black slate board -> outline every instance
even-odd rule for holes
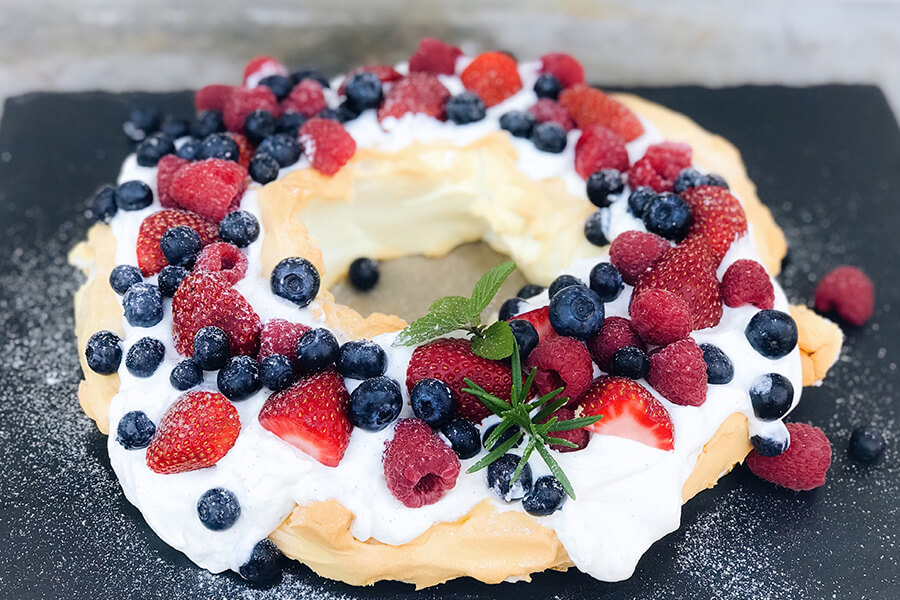
[[[898,537],[900,518],[896,423],[900,329],[891,310],[900,304],[897,264],[900,217],[900,132],[880,90],[871,87],[830,86],[813,88],[745,87],[717,90],[688,87],[632,90],[683,112],[731,140],[742,150],[751,175],[793,244],[782,279],[792,301],[809,301],[817,278],[837,263],[860,264],[877,281],[878,301],[874,319],[861,330],[850,331],[843,358],[823,387],[806,391],[794,418],[822,426],[833,441],[835,458],[826,487],[803,495],[780,490],[755,479],[743,466],[684,507],[682,528],[653,546],[628,582],[601,584],[578,572],[539,574],[531,585],[520,583],[489,587],[467,579],[416,594],[408,585],[385,583],[363,590],[324,580],[299,565],[289,567],[281,584],[262,590],[250,588],[232,574],[210,575],[158,540],[122,495],[105,455],[105,439],[78,409],[75,394],[80,373],[73,345],[71,299],[79,278],[65,263],[65,253],[88,229],[82,201],[99,185],[114,179],[122,157],[131,149],[119,126],[130,106],[152,103],[183,117],[190,112],[190,94],[36,94],[7,100],[0,133],[0,541],[0,598],[35,598],[511,598],[895,598],[900,596]],[[852,427],[868,420],[887,428],[887,459],[864,467],[846,457],[847,438]]]

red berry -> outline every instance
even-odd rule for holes
[[[342,377],[332,368],[302,377],[285,390],[272,394],[265,402],[258,415],[259,422],[262,427],[315,459],[325,466],[334,467],[338,466],[349,443],[353,427],[347,416],[346,411],[349,395]]]
[[[452,46],[434,38],[422,38],[416,51],[409,60],[409,72],[426,72],[434,74],[441,74],[452,75],[455,71],[456,62],[462,52],[458,47]]]
[[[527,361],[527,369],[537,368],[534,384],[541,396],[561,387],[564,389],[557,398],[565,397],[570,399],[566,406],[573,406],[579,401],[590,385],[593,375],[593,365],[590,354],[583,342],[570,337],[558,336],[544,342],[540,342],[530,354]]]
[[[451,338],[440,338],[416,348],[412,355],[407,371],[406,384],[410,392],[419,379],[434,378],[446,384],[451,390],[456,401],[456,415],[475,422],[480,422],[491,413],[480,401],[462,389],[466,386],[464,379],[469,378],[488,392],[505,401],[509,400],[512,381],[509,367],[502,363],[477,356],[471,350],[471,342],[465,339]]]
[[[157,192],[160,203],[163,208],[178,208],[170,193],[170,186],[176,172],[182,167],[191,161],[181,158],[173,154],[169,154],[162,157],[158,162],[157,181]]]
[[[299,130],[299,137],[302,145],[314,168],[325,175],[333,175],[339,171],[342,166],[348,162],[356,152],[356,142],[344,128],[341,124],[329,119],[313,118],[303,124]]]
[[[574,448],[559,444],[550,444],[551,448],[560,452],[572,452],[584,449],[588,445],[590,438],[590,433],[585,427],[566,431],[551,432],[550,436],[566,440],[576,445]],[[543,422],[555,416],[559,422],[570,420],[576,417],[575,411],[567,408],[560,408]]]
[[[155,435],[148,448],[145,459],[148,467],[156,473],[167,474],[181,473],[213,466],[232,448],[241,430],[240,418],[232,403],[220,393],[206,391],[193,391],[182,396],[172,404],[161,419]]]
[[[352,77],[360,73],[366,72],[375,74],[382,83],[392,83],[403,79],[403,75],[397,71],[392,66],[386,65],[367,65],[354,68],[348,72],[342,81],[338,89],[338,95],[344,95],[346,82]]]
[[[782,454],[772,457],[766,457],[759,454],[754,450],[747,456],[746,463],[750,470],[759,477],[774,484],[796,491],[807,491],[824,485],[827,472],[831,463],[832,453],[829,440],[821,429],[807,424],[797,423],[787,423],[786,427],[790,435],[790,445]]]
[[[206,326],[216,326],[224,330],[228,336],[231,355],[243,355],[256,356],[259,348],[260,319],[247,300],[218,275],[201,271],[189,274],[177,289],[172,302],[173,319],[172,324],[175,348],[181,355],[193,356],[193,339],[198,330]]]
[[[763,266],[756,261],[745,259],[739,259],[729,266],[722,278],[721,285],[721,292],[724,303],[731,308],[749,304],[761,309],[772,309],[774,305],[774,289],[771,281]]]
[[[488,107],[498,104],[523,88],[516,61],[507,54],[500,52],[487,52],[479,55],[467,66],[460,76],[463,84],[467,89],[477,94]]]
[[[636,285],[640,276],[649,270],[671,246],[665,239],[654,234],[636,231],[625,231],[614,239],[609,249],[610,261],[620,272],[624,282],[630,285]]]
[[[238,146],[239,152],[238,164],[247,169],[255,152],[255,149],[253,145],[245,135],[238,133],[229,133]]]
[[[394,430],[394,437],[386,443],[383,458],[383,469],[387,487],[394,497],[408,508],[416,508],[436,503],[451,489],[455,486],[460,470],[459,459],[450,447],[423,421],[413,418],[398,420]]]
[[[588,348],[592,358],[603,371],[610,372],[610,361],[615,352],[624,347],[631,346],[646,351],[646,346],[633,327],[631,321],[624,317],[610,316],[605,319],[598,334],[588,341]]]
[[[602,125],[610,129],[629,142],[641,136],[645,130],[638,119],[629,109],[619,102],[601,91],[582,84],[576,84],[560,93],[559,101],[567,110],[580,129],[586,129],[589,125],[596,124]]]
[[[191,228],[198,233],[204,246],[218,240],[218,227],[202,217],[192,213],[180,210],[165,209],[150,215],[143,220],[139,228],[136,248],[137,260],[138,265],[143,275],[148,277],[161,271],[168,263],[160,248],[160,240],[163,234],[171,228],[183,225]]]
[[[184,166],[175,173],[169,188],[169,194],[178,205],[216,223],[235,208],[234,204],[239,202],[246,186],[247,170],[235,162],[221,159],[207,159]]]
[[[740,202],[725,188],[709,186],[699,186],[685,191],[680,195],[691,209],[692,223],[686,239],[701,239],[711,250],[717,267],[733,242],[747,232],[747,219]]]
[[[387,92],[381,107],[377,111],[378,120],[381,121],[389,117],[400,118],[408,113],[421,113],[440,120],[445,120],[444,107],[451,94],[447,88],[441,83],[437,76],[429,73],[415,72],[393,85]]]
[[[648,383],[665,398],[675,404],[683,406],[699,406],[705,403],[707,387],[707,372],[702,350],[691,338],[676,341],[650,354],[650,370],[647,377]]]
[[[851,266],[839,266],[827,274],[819,283],[815,291],[815,308],[822,313],[836,312],[841,319],[854,326],[861,326],[871,317],[874,310],[874,287],[872,281],[858,268]]]
[[[623,377],[601,376],[592,383],[582,402],[582,416],[603,415],[600,420],[588,428],[595,433],[626,438],[661,450],[668,451],[674,449],[674,427],[669,414],[663,405],[636,381]]]
[[[628,174],[628,180],[630,187],[634,189],[640,186],[649,186],[657,192],[672,191],[675,180],[680,172],[691,165],[692,150],[690,146],[686,144],[673,142],[665,142],[649,146],[644,156],[633,164]]]
[[[228,85],[215,85],[206,85],[195,93],[194,103],[197,113],[206,110],[213,110],[218,112],[222,112],[227,101],[235,87]]]
[[[681,297],[667,290],[650,288],[633,295],[629,308],[629,312],[634,328],[642,339],[649,344],[664,345],[687,337],[692,329],[692,320],[690,309]]]
[[[601,125],[594,124],[586,127],[583,131],[575,146],[575,168],[579,175],[586,179],[595,172],[607,168],[615,169],[625,173],[629,167],[629,159],[624,139],[613,131]]]
[[[544,306],[512,317],[510,320],[517,319],[522,319],[530,322],[535,329],[539,337],[539,342],[544,342],[550,339],[558,336],[549,320],[549,306]]]
[[[271,319],[262,326],[260,333],[260,348],[256,359],[260,361],[273,354],[280,354],[288,357],[296,366],[297,360],[297,347],[299,339],[311,327],[298,323],[292,323],[283,319]]]
[[[245,68],[243,78],[243,86],[251,88],[257,86],[260,80],[271,75],[287,75],[288,71],[284,65],[276,59],[268,56],[258,56],[250,61]]]
[[[308,118],[314,117],[327,107],[327,102],[324,93],[324,89],[321,83],[313,79],[304,79],[294,87],[290,93],[281,103],[281,109],[285,112],[293,112],[298,113]]]
[[[564,88],[577,84],[584,83],[585,79],[584,70],[580,62],[570,55],[565,53],[548,53],[541,57],[541,62],[540,73],[549,73],[556,77],[560,82]]]
[[[650,187],[656,192],[672,191],[675,182],[665,180],[655,171],[650,162],[646,157],[642,157],[631,166],[628,172],[628,184],[633,189],[643,186]]]
[[[571,130],[575,127],[575,123],[564,108],[556,101],[549,98],[540,98],[528,110],[535,118],[537,123],[554,122],[563,127],[567,132]]]
[[[237,246],[224,242],[214,242],[202,249],[194,265],[194,271],[202,271],[216,274],[229,283],[233,285],[242,279],[246,273],[248,265],[248,258]]]
[[[242,132],[246,116],[257,109],[267,111],[277,116],[279,112],[277,99],[272,91],[267,86],[260,86],[251,89],[242,87],[233,88],[232,92],[226,100],[222,110],[224,122],[227,129],[232,132]]]

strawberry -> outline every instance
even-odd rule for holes
[[[218,112],[222,112],[226,102],[232,93],[235,86],[214,84],[205,86],[196,92],[194,100],[194,104],[197,112],[205,110],[213,110]]]
[[[217,223],[238,204],[246,186],[247,170],[235,162],[221,159],[209,159],[189,164],[178,170],[173,177],[169,190],[172,199],[181,207],[191,211],[213,222]]]
[[[559,101],[574,119],[579,128],[584,129],[593,124],[600,124],[610,129],[629,142],[641,136],[645,130],[638,119],[629,109],[619,102],[601,91],[582,84],[576,84],[560,93]]]
[[[333,369],[329,369],[300,378],[287,389],[273,394],[265,401],[258,415],[260,425],[286,442],[299,449],[326,466],[335,467],[339,464],[348,445],[353,427],[345,412],[350,397],[342,377]]]
[[[278,75],[287,76],[288,72],[285,66],[278,60],[268,56],[258,56],[250,61],[245,68],[243,76],[243,86],[250,88],[258,86],[261,79],[271,75]]]
[[[229,132],[242,132],[246,116],[255,110],[265,110],[277,117],[280,113],[277,99],[272,91],[266,85],[253,88],[235,87],[227,98],[222,109],[224,123]]]
[[[595,433],[623,437],[665,451],[674,450],[674,427],[668,412],[662,404],[637,382],[628,378],[611,376],[602,376],[594,380],[581,403],[582,416],[603,415],[600,420],[587,428]]]
[[[531,323],[534,327],[539,337],[539,342],[544,342],[559,336],[553,328],[549,320],[549,306],[544,306],[515,316],[510,319],[522,319]]]
[[[518,72],[518,66],[515,60],[505,53],[499,52],[487,52],[481,54],[472,61],[461,74],[461,81],[466,88],[479,96],[488,107],[498,104],[522,89],[522,82]]]
[[[628,174],[629,186],[634,189],[640,186],[647,186],[652,188],[658,193],[666,191],[673,191],[675,180],[680,172],[691,165],[692,151],[691,147],[687,144],[672,142],[663,142],[649,146],[644,156],[633,164]]]
[[[305,153],[310,158],[313,168],[326,175],[334,175],[356,153],[356,142],[340,123],[328,119],[312,118],[304,123],[300,128],[298,134]]]
[[[171,228],[182,225],[190,227],[199,234],[203,246],[218,240],[218,227],[200,216],[186,211],[168,209],[159,211],[148,216],[143,220],[139,228],[136,249],[138,266],[144,276],[148,277],[157,273],[169,264],[160,247],[160,240],[163,234]]]
[[[183,395],[166,411],[146,452],[146,464],[152,471],[162,474],[181,473],[213,466],[232,448],[241,430],[240,418],[232,403],[220,393],[208,391],[194,391]]]
[[[569,54],[556,52],[543,55],[540,60],[541,62],[540,73],[549,73],[557,78],[564,88],[570,87],[576,84],[583,84],[585,81],[584,69],[580,62]]]
[[[172,306],[173,318],[172,325],[175,348],[180,353],[187,356],[193,356],[193,339],[198,330],[206,326],[217,326],[225,331],[229,339],[230,354],[255,356],[259,348],[260,318],[246,299],[225,280],[217,274],[200,271],[188,275],[178,288],[173,298]]]
[[[566,110],[556,101],[549,98],[540,98],[528,110],[535,118],[537,123],[554,122],[562,126],[564,130],[568,132],[575,127],[574,122]]]
[[[452,75],[455,71],[456,60],[463,54],[459,47],[452,46],[434,38],[422,38],[416,51],[409,60],[409,72],[426,72],[434,74],[441,74]]]
[[[313,79],[304,79],[294,87],[288,97],[282,101],[281,106],[284,112],[296,112],[307,118],[312,118],[328,106],[324,94],[324,88],[321,83]]]
[[[437,76],[430,73],[415,72],[392,86],[386,93],[382,105],[377,112],[379,122],[389,117],[399,118],[408,113],[422,113],[441,120],[445,120],[444,106],[451,95],[449,91],[440,81]]]
[[[417,348],[413,353],[407,370],[406,385],[410,392],[419,379],[434,378],[446,384],[451,390],[456,401],[456,414],[471,421],[480,422],[491,413],[480,401],[468,393],[461,390],[465,387],[464,379],[469,378],[488,392],[504,400],[509,400],[512,381],[509,367],[502,363],[477,356],[471,352],[471,342],[465,339],[451,338],[440,338]]]
[[[177,208],[178,206],[175,202],[170,193],[170,186],[176,172],[182,167],[191,161],[181,158],[173,154],[169,154],[162,157],[158,162],[157,181],[157,192],[160,203],[163,208]]]
[[[717,267],[733,242],[747,232],[747,219],[740,202],[725,188],[709,186],[699,186],[687,190],[680,195],[691,209],[692,223],[688,233],[689,239],[702,239],[711,250]]]
[[[250,162],[255,152],[255,149],[253,145],[246,136],[240,133],[231,133],[229,134],[238,146],[239,150],[238,164],[248,170]]]
[[[575,146],[575,168],[579,175],[586,179],[592,174],[602,169],[612,168],[625,173],[629,166],[629,159],[624,140],[620,135],[601,125],[595,124],[587,126],[583,131]]]
[[[338,95],[344,95],[346,82],[352,77],[357,74],[365,72],[372,73],[376,75],[382,83],[393,83],[403,79],[403,75],[397,71],[392,66],[386,65],[367,65],[354,68],[346,74],[338,89]]]

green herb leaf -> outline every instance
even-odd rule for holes
[[[601,415],[595,415],[597,416],[584,417],[580,417],[567,420],[559,421],[549,428],[550,432],[568,431],[589,426],[597,422],[601,419]]]
[[[469,302],[469,314],[470,318],[480,320],[480,315],[496,295],[503,283],[511,273],[515,270],[516,264],[512,261],[508,261],[493,268],[484,275],[476,284]]]
[[[573,487],[560,466],[550,453],[550,452],[544,445],[537,445],[536,449],[543,459],[552,473],[558,480],[569,497],[574,500],[576,499]]]
[[[500,416],[511,407],[509,404],[501,400],[490,394],[471,380],[465,377],[464,381],[466,385],[461,391],[471,394],[481,401],[489,410]]]
[[[469,313],[468,315],[469,300],[462,296],[447,296],[435,300],[429,309],[429,313],[443,316],[450,320],[455,320],[462,325],[469,323]]]
[[[519,432],[503,443],[497,446],[484,457],[477,462],[468,469],[466,473],[473,473],[486,467],[495,461],[501,456],[505,454],[512,448],[517,445],[523,436],[523,431]]]
[[[482,337],[473,337],[471,349],[473,353],[484,358],[492,360],[499,360],[510,356],[513,352],[513,346],[515,346],[515,339],[508,323],[504,321],[497,321],[491,325],[484,331]]]
[[[444,315],[430,313],[422,317],[411,323],[395,337],[392,345],[397,346],[408,346],[420,344],[448,333],[460,328],[461,325],[457,319]]]

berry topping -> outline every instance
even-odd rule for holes
[[[203,371],[193,359],[186,359],[181,361],[175,366],[170,374],[169,381],[173,388],[180,391],[185,391],[199,385],[203,379]]]
[[[376,260],[368,258],[358,258],[351,263],[349,269],[349,279],[354,288],[360,291],[367,291],[373,288],[377,284],[380,274],[379,265]]]
[[[250,89],[241,87],[234,88],[226,100],[222,110],[223,121],[228,131],[235,132],[242,132],[247,115],[254,111],[261,110],[274,114],[280,114],[278,102],[274,94],[268,87],[261,86]]]
[[[474,457],[481,449],[481,442],[478,429],[472,422],[460,417],[455,417],[441,429],[441,433],[445,436],[450,443],[453,450],[460,459],[466,459]]]
[[[316,328],[304,332],[300,337],[296,346],[296,363],[300,372],[307,373],[319,371],[335,363],[338,359],[340,352],[340,346],[335,336],[328,330],[324,328]]]
[[[241,430],[240,419],[234,406],[221,394],[207,391],[196,391],[186,393],[170,406],[160,421],[157,432],[146,453],[146,464],[152,471],[162,474],[182,473],[215,465],[233,446]]]
[[[375,75],[381,84],[388,83],[393,83],[403,79],[403,75],[397,71],[392,66],[386,65],[364,65],[353,69],[347,73],[338,90],[338,95],[344,95],[346,92],[346,86],[350,79],[359,74],[364,73],[369,73]]]
[[[544,287],[539,285],[533,284],[526,284],[516,293],[516,297],[527,299],[532,298],[542,293],[545,289]]]
[[[546,54],[541,57],[541,62],[540,73],[545,73],[554,76],[564,88],[585,82],[584,70],[580,62],[569,54],[556,52]]]
[[[241,159],[240,152],[240,148],[237,141],[231,134],[225,133],[211,133],[202,139],[197,151],[196,159],[203,160],[213,158],[237,162]]]
[[[327,108],[327,102],[324,95],[323,86],[317,81],[310,79],[305,79],[295,86],[289,95],[281,104],[281,108],[286,112],[293,112],[301,115],[309,119],[315,117],[322,111]]]
[[[590,434],[587,428],[582,427],[574,429],[553,432],[551,436],[571,442],[575,447],[559,444],[550,444],[551,448],[559,452],[573,452],[586,448],[590,440]],[[567,421],[576,418],[575,410],[566,408],[561,408],[552,413],[549,418],[556,417],[559,422]]]
[[[476,94],[469,92],[464,92],[450,98],[447,102],[445,108],[447,118],[451,121],[457,124],[462,125],[483,120],[486,114],[486,107],[484,103]]]
[[[273,294],[286,299],[301,307],[307,306],[317,295],[320,287],[320,276],[314,265],[305,258],[292,257],[281,260],[274,269],[270,277],[270,284]]]
[[[649,358],[645,352],[639,348],[631,346],[626,346],[617,350],[613,355],[610,361],[610,366],[609,373],[612,375],[626,377],[632,379],[641,379],[647,376],[650,368],[650,363]]]
[[[590,215],[585,221],[584,230],[584,234],[587,241],[596,246],[605,246],[609,244],[609,241],[606,237],[603,230],[603,223],[604,217],[602,211],[597,210]]]
[[[877,460],[884,450],[885,440],[881,430],[873,426],[861,426],[854,429],[851,434],[849,442],[849,452],[852,457],[864,462],[871,462]]]
[[[183,166],[175,175],[170,187],[170,194],[176,204],[217,224],[232,209],[243,193],[246,184],[247,170],[233,161],[218,159],[209,159]]]
[[[283,560],[284,556],[274,543],[268,539],[263,539],[255,545],[248,560],[239,567],[239,573],[246,581],[256,584],[271,582],[280,576],[281,570],[279,563]]]
[[[629,195],[628,202],[629,211],[636,217],[641,218],[647,205],[656,198],[656,193],[651,187],[645,186],[641,186],[634,189]]]
[[[501,52],[487,52],[481,54],[472,61],[462,73],[460,77],[464,86],[469,90],[475,92],[485,103],[489,107],[496,105],[517,92],[522,88],[522,83],[519,75],[516,61],[508,55]]]
[[[684,238],[691,224],[691,213],[686,203],[678,196],[669,192],[663,192],[651,200],[645,207],[642,215],[642,219],[647,230],[664,238],[678,242]]]
[[[689,145],[680,143],[665,142],[649,146],[644,156],[632,165],[628,175],[630,185],[633,189],[642,186],[648,186],[658,193],[673,191],[675,179],[682,170],[690,165],[692,151]]]
[[[364,379],[383,375],[387,367],[387,356],[383,348],[376,343],[368,340],[354,340],[346,343],[340,348],[336,364],[338,370],[345,378]]]
[[[250,397],[261,388],[259,364],[252,358],[245,355],[230,357],[222,369],[217,373],[217,387],[222,394],[232,401],[241,401]]]
[[[384,102],[377,112],[379,122],[389,117],[399,118],[408,113],[421,113],[437,119],[444,120],[444,107],[451,94],[435,75],[428,73],[416,72],[403,79],[392,86],[385,96]]]
[[[299,341],[302,335],[311,329],[307,326],[299,323],[294,323],[281,319],[271,319],[262,326],[260,334],[260,348],[257,357],[260,362],[269,356],[277,354],[289,357],[293,363],[295,368],[300,366],[297,361],[297,350]]]
[[[241,248],[247,247],[258,238],[260,231],[259,223],[255,216],[248,212],[244,211],[235,211],[227,214],[220,222],[218,231],[220,239]]]
[[[739,259],[729,266],[722,278],[721,291],[724,303],[730,307],[736,307],[748,304],[763,309],[772,309],[774,304],[774,289],[770,279],[763,266],[755,261],[747,259]]]
[[[490,426],[485,430],[482,436],[482,443],[485,449],[490,452],[509,440],[515,437],[521,432],[521,428],[516,425],[512,425],[502,433],[492,445],[488,446],[488,441],[491,436],[499,425],[499,423]],[[516,441],[513,443],[512,448],[516,448],[520,446],[522,442],[522,437],[518,437]]]
[[[175,208],[177,205],[171,196],[170,191],[171,183],[177,171],[182,167],[190,163],[190,161],[175,155],[166,155],[159,160],[157,174],[157,191],[160,203],[163,208]]]
[[[224,367],[230,356],[228,336],[223,329],[215,326],[205,326],[198,330],[193,339],[193,360],[200,369],[208,371],[218,370]]]
[[[611,264],[606,262],[602,262],[595,265],[591,270],[589,276],[589,288],[594,291],[602,302],[607,303],[616,299],[620,294],[624,288],[623,279],[618,269]]]
[[[541,342],[546,341],[558,335],[553,328],[549,319],[549,306],[545,306],[517,315],[509,320],[510,325],[517,320],[524,320],[530,323],[534,328]],[[526,360],[523,354],[522,361]]]
[[[225,128],[222,113],[216,110],[202,110],[198,115],[196,119],[191,126],[192,135],[198,138],[204,138],[213,133],[225,131]]]
[[[163,317],[163,303],[162,296],[157,286],[146,283],[137,283],[132,285],[124,295],[122,301],[125,317],[129,324],[135,327],[151,327],[159,323]]]
[[[110,271],[109,282],[111,287],[117,294],[122,295],[134,284],[142,282],[143,278],[139,269],[131,265],[118,265]]]
[[[791,316],[786,313],[775,310],[762,310],[753,315],[745,330],[745,335],[753,348],[762,355],[773,360],[781,358],[788,354],[796,347],[798,339],[798,330],[795,322]]]
[[[593,204],[601,208],[609,206],[612,203],[608,196],[621,193],[624,189],[624,182],[619,171],[613,168],[603,168],[592,173],[587,179],[586,190],[588,198]]]
[[[114,332],[102,330],[92,334],[87,343],[85,351],[85,355],[89,368],[96,373],[103,375],[109,375],[114,373],[118,370],[122,356],[121,339]]]
[[[705,186],[688,189],[681,196],[689,207],[692,215],[692,223],[688,233],[689,238],[698,238],[703,240],[713,253],[717,266],[734,241],[747,232],[747,219],[739,201],[724,188]]]
[[[633,295],[629,311],[634,329],[645,342],[656,345],[664,345],[687,337],[692,329],[692,319],[689,307],[680,296],[663,289],[650,288],[644,289]]]
[[[582,84],[577,84],[564,90],[559,97],[559,102],[564,106],[575,121],[578,127],[583,130],[594,124],[599,124],[611,130],[629,142],[634,140],[642,135],[644,131],[643,127],[637,117],[625,106],[605,93]]]
[[[580,286],[584,286],[584,284],[581,280],[574,276],[566,274],[564,274],[557,277],[550,285],[548,289],[548,294],[549,298],[553,298],[558,292],[567,287],[575,285]]]
[[[415,53],[411,57],[409,61],[409,72],[423,72],[450,75],[454,74],[456,61],[462,55],[462,51],[456,47],[434,38],[421,38]]]
[[[527,362],[527,369],[537,368],[534,384],[540,394],[544,395],[558,388],[564,388],[560,395],[569,399],[567,406],[576,405],[590,385],[593,377],[593,366],[589,352],[583,343],[571,337],[559,336],[547,341],[542,341],[531,353]]]
[[[705,403],[707,388],[707,372],[702,350],[691,338],[674,342],[650,354],[650,369],[647,379],[648,383],[665,398],[675,404],[683,406],[699,406]]]
[[[213,531],[221,531],[226,530],[233,526],[241,514],[241,507],[234,493],[224,488],[214,488],[205,492],[198,501],[197,506],[198,518],[205,527]]]
[[[399,384],[392,379],[382,376],[378,376],[363,380],[351,393],[347,411],[350,422],[355,426],[368,431],[379,431],[385,428],[399,416],[403,406],[402,396]]]
[[[498,320],[503,321],[507,321],[521,312],[521,311],[529,305],[521,298],[513,297],[508,299],[503,302],[499,310],[498,316]]]
[[[270,112],[262,110],[255,110],[246,116],[242,130],[250,143],[257,144],[267,137],[273,135],[276,131],[276,121]]]
[[[603,376],[594,380],[582,403],[582,416],[602,415],[601,419],[588,428],[595,433],[623,437],[662,450],[668,451],[674,449],[674,427],[668,412],[659,401],[637,382],[628,378]]]
[[[326,119],[312,118],[305,123],[299,130],[299,136],[306,153],[315,169],[326,175],[333,175],[345,165],[356,152],[356,142],[346,131],[340,123]]]
[[[247,271],[248,261],[247,256],[236,246],[223,242],[215,242],[203,248],[198,257],[194,267],[194,271],[203,271],[217,274],[230,284],[235,284],[243,278]]]
[[[500,127],[516,137],[525,138],[530,138],[536,124],[536,119],[530,112],[522,111],[511,111],[502,115],[499,120]]]
[[[115,195],[115,190],[110,186],[104,186],[98,190],[89,201],[89,207],[92,218],[98,222],[109,222],[114,217],[118,210]]]
[[[193,229],[185,225],[180,225],[169,229],[160,237],[160,247],[167,262],[171,265],[192,268],[203,245],[199,234]]]
[[[160,340],[149,337],[145,337],[140,339],[131,346],[126,356],[126,367],[130,373],[136,377],[144,378],[149,377],[156,371],[163,359],[165,352],[165,346]]]
[[[504,501],[511,502],[524,498],[531,492],[533,484],[532,468],[526,462],[517,478],[513,479],[521,457],[514,454],[505,454],[487,466],[487,483],[490,490]]]
[[[271,354],[260,361],[259,366],[261,384],[272,391],[280,391],[288,388],[294,382],[295,376],[292,360],[285,355],[277,354]]]
[[[553,153],[561,153],[565,148],[567,144],[567,138],[565,128],[554,122],[548,122],[537,124],[534,128],[531,136],[531,140],[537,149],[544,152]]]
[[[604,319],[604,306],[598,295],[589,288],[582,285],[564,287],[550,299],[549,308],[549,319],[555,331],[561,336],[567,336],[585,340],[597,333]]]
[[[761,434],[751,436],[751,443],[754,449],[759,455],[767,457],[777,456],[783,453],[790,446],[790,435],[788,430],[784,423],[780,421],[773,421],[771,430]]]
[[[195,93],[194,100],[194,105],[197,112],[200,113],[204,111],[213,111],[221,113],[224,108],[226,102],[232,93],[235,86],[215,84],[205,86],[201,88]]]
[[[559,510],[565,502],[567,495],[564,489],[558,480],[553,475],[545,475],[537,479],[528,495],[523,498],[523,507],[526,512],[535,516],[547,516]]]
[[[121,183],[115,190],[115,198],[118,208],[125,211],[129,211],[140,210],[152,204],[153,196],[152,191],[146,183],[136,180]]]
[[[410,402],[415,416],[422,420],[434,429],[439,429],[450,422],[455,416],[455,402],[450,388],[440,380],[428,378],[418,381],[410,392]]]
[[[263,185],[277,179],[279,170],[279,163],[269,154],[257,152],[251,160],[248,167],[248,172],[252,179],[256,182]]]
[[[252,88],[257,86],[263,78],[273,75],[287,76],[288,72],[284,65],[276,59],[268,56],[258,56],[251,60],[245,67],[243,77],[243,82],[244,86]]]
[[[592,203],[601,207],[608,205],[607,197],[611,194],[621,193],[624,185],[620,173],[629,170],[629,159],[624,140],[620,135],[601,125],[593,124],[584,129],[575,146],[575,168],[578,174],[588,180],[588,196]],[[615,178],[604,176],[605,181],[599,181],[591,182],[595,173],[606,169],[615,170]]]
[[[522,361],[526,360],[539,341],[539,336],[534,326],[528,321],[524,319],[513,319],[508,322],[519,350],[519,354]]]
[[[554,75],[547,73],[542,73],[536,80],[533,89],[538,98],[548,98],[556,100],[563,88],[563,87],[559,80]]]
[[[667,241],[657,235],[636,231],[625,231],[613,240],[609,250],[610,261],[620,272],[624,282],[630,285],[636,285],[640,276],[649,270],[671,247]]]
[[[175,153],[175,148],[173,140],[166,135],[157,133],[148,137],[140,143],[136,149],[136,158],[138,165],[146,167],[152,167],[156,166],[161,158],[166,155]]]
[[[330,88],[330,83],[323,73],[314,69],[302,69],[291,73],[290,77],[295,83],[299,83],[305,80],[310,79],[318,82],[325,88]]]
[[[606,318],[598,334],[589,340],[588,347],[592,358],[603,371],[610,372],[610,362],[616,351],[625,347],[635,347],[643,350],[647,350],[643,342],[627,318],[616,316]]]
[[[567,132],[575,128],[575,123],[564,108],[556,100],[545,98],[541,98],[527,110],[534,116],[537,123],[553,122],[558,124]]]
[[[677,177],[673,185],[673,190],[676,194],[680,194],[688,189],[706,184],[706,177],[695,169],[689,167],[682,170]]]
[[[125,414],[118,422],[116,440],[121,446],[127,450],[143,449],[149,445],[156,431],[156,426],[143,411],[132,411]]]
[[[455,487],[460,470],[459,459],[450,447],[425,423],[418,419],[402,419],[396,424],[393,438],[386,443],[383,458],[383,469],[387,487],[393,496],[408,508],[417,508],[435,503],[441,499],[447,491]]]
[[[829,272],[819,283],[815,291],[815,308],[822,313],[836,312],[839,317],[850,325],[861,326],[871,317],[874,309],[874,289],[872,281],[858,268],[850,266],[840,266]]]
[[[274,75],[269,75],[259,80],[259,85],[268,87],[273,93],[279,102],[287,97],[287,96],[293,88],[294,82],[290,77],[285,75],[273,74]]]
[[[769,373],[757,377],[751,385],[749,393],[754,413],[757,418],[769,421],[781,418],[789,411],[792,405],[794,394],[793,387],[789,379],[778,373]]]
[[[381,103],[383,98],[382,87],[382,82],[375,73],[362,71],[346,78],[343,86],[345,95],[346,95],[348,106],[357,114],[367,109],[377,108]]]
[[[796,491],[807,491],[819,487],[825,483],[827,471],[831,463],[832,454],[830,443],[822,430],[810,425],[798,423],[788,423],[787,428],[790,434],[790,445],[783,453],[773,457],[762,456],[757,451],[751,451],[746,460],[746,464],[755,475],[774,484]]]
[[[706,364],[708,383],[712,385],[721,385],[730,383],[734,376],[734,367],[732,362],[728,356],[718,347],[712,344],[704,343],[699,345],[703,353],[703,357]]]
[[[127,137],[133,141],[139,142],[159,129],[160,125],[160,118],[159,111],[151,107],[138,107],[130,111],[128,118],[123,124],[123,130]]]

